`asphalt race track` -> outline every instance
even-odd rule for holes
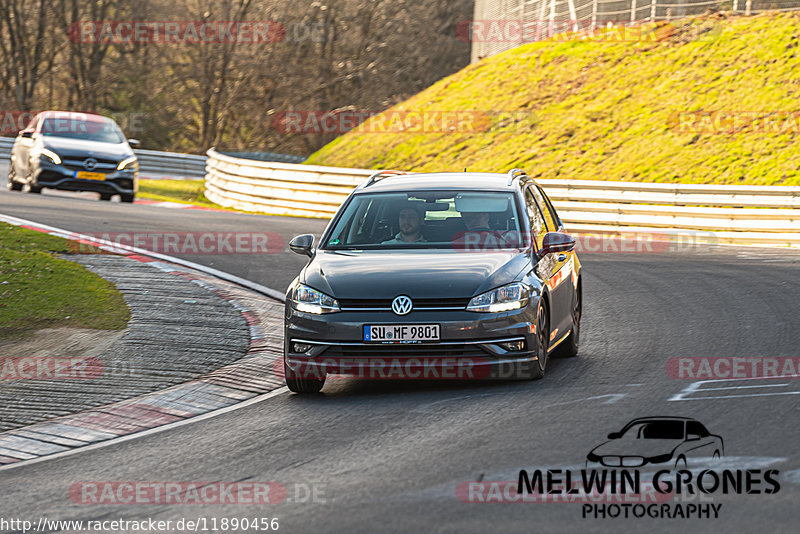
[[[107,447],[0,472],[0,517],[91,520],[120,519],[279,518],[281,532],[588,532],[612,531],[759,532],[796,531],[800,493],[800,428],[798,422],[800,380],[734,380],[712,383],[669,377],[666,362],[676,357],[797,357],[800,340],[797,317],[800,306],[800,255],[786,252],[732,248],[652,254],[583,254],[585,303],[580,356],[570,360],[550,360],[544,381],[481,383],[466,382],[330,380],[320,396],[300,397],[286,392],[230,413]],[[588,452],[635,417],[668,415],[694,417],[725,440],[724,469],[777,469],[781,489],[774,494],[675,496],[673,502],[722,504],[717,519],[582,518],[582,503],[461,502],[460,484],[472,481],[517,481],[520,469],[582,469]],[[80,232],[123,232],[270,231],[285,236],[323,230],[324,221],[113,204],[67,195],[25,195],[5,191],[0,191],[0,212]],[[270,505],[223,504],[215,505],[74,504],[69,495],[74,484],[87,481],[181,481],[280,482],[288,490],[286,501]],[[303,264],[303,258],[287,251],[272,255],[183,256],[282,291]]]

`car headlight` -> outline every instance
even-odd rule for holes
[[[48,149],[44,148],[35,149],[32,154],[35,157],[43,160],[46,162],[50,162],[59,166],[62,162],[61,158],[54,152]]]
[[[338,302],[333,298],[321,292],[302,284],[298,284],[293,293],[292,301],[296,309],[300,311],[315,314],[322,314],[336,312],[340,311]]]
[[[118,164],[117,170],[136,170],[138,167],[138,161],[135,155],[127,158]]]
[[[520,282],[515,282],[482,294],[471,299],[466,309],[469,311],[495,313],[523,308],[527,304],[530,297],[530,288],[526,285]]]

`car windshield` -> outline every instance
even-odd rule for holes
[[[322,248],[331,250],[362,249],[443,248],[488,249],[513,249],[528,246],[520,230],[517,205],[513,192],[471,191],[451,191],[416,191],[400,193],[364,193],[354,196],[333,228]]]
[[[666,420],[664,421],[650,421],[638,423],[631,426],[624,432],[624,436],[642,439],[684,439],[684,421],[674,421]]]
[[[119,126],[111,119],[104,117],[89,116],[76,114],[60,117],[47,117],[42,123],[41,132],[44,136],[53,137],[59,137],[117,144],[124,142],[125,138]]]

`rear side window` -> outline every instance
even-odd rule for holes
[[[706,437],[710,435],[709,431],[699,422],[695,421],[687,422],[687,434],[695,434],[701,437]]]
[[[560,225],[560,220],[554,207],[550,199],[544,192],[540,186],[537,186],[537,188],[544,200],[546,204],[542,207],[549,213],[548,225],[552,219],[554,226],[551,227],[551,231],[556,231]],[[548,214],[545,214],[547,219]]]
[[[537,203],[540,208],[545,221],[547,226],[547,231],[557,231],[558,225],[556,224],[552,214],[548,208],[539,189],[533,185],[529,189],[533,195]]]
[[[538,205],[532,192],[531,188],[527,188],[525,193],[526,209],[528,216],[530,220],[532,237],[535,241],[537,249],[541,249],[543,239],[548,230],[544,217]]]

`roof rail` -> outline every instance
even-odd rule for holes
[[[527,172],[519,168],[515,168],[507,172],[508,180],[508,186],[512,185],[514,179],[520,176],[527,176]]]
[[[406,171],[398,170],[383,170],[372,174],[364,185],[365,188],[377,182],[382,179],[392,176],[408,174]]]

